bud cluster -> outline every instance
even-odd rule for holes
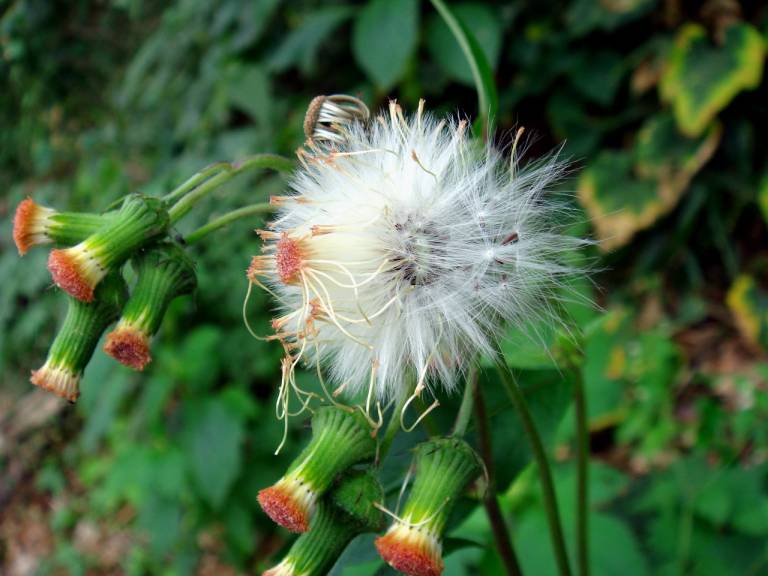
[[[369,422],[358,412],[339,406],[319,408],[312,417],[312,438],[276,484],[259,492],[258,501],[268,516],[277,524],[300,535],[281,562],[265,572],[265,576],[326,575],[348,543],[358,534],[380,531],[383,526],[384,494],[370,467],[366,467],[376,454],[376,444]],[[440,576],[443,570],[442,539],[452,506],[468,485],[481,471],[480,462],[472,448],[463,440],[451,437],[431,440],[416,446],[414,463],[415,479],[402,513],[390,513],[396,520],[384,535],[376,538],[376,547],[381,557],[395,569],[409,576]]]
[[[151,359],[149,340],[158,330],[170,302],[178,296],[192,292],[196,285],[194,264],[181,247],[168,240],[170,220],[166,204],[161,199],[138,194],[128,194],[118,209],[102,214],[63,212],[35,203],[30,197],[21,202],[15,213],[13,235],[19,254],[23,256],[33,247],[50,244],[55,245],[48,258],[48,268],[55,284],[67,294],[68,312],[42,367],[32,372],[31,382],[72,402],[78,398],[80,378],[103,334],[113,322],[118,321],[116,329],[107,336],[105,351],[123,364],[141,371]],[[137,280],[130,292],[123,277],[123,266],[130,261]]]

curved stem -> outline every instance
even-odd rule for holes
[[[205,167],[196,173],[176,188],[162,198],[165,202],[169,203],[176,200],[201,184],[209,178],[223,171],[229,170],[232,165],[228,162],[218,162]]]
[[[254,215],[270,214],[274,208],[270,203],[259,203],[240,208],[227,213],[211,221],[192,232],[184,238],[187,244],[194,244],[209,234],[239,219]]]
[[[522,391],[519,386],[512,372],[506,363],[502,351],[497,348],[494,360],[506,392],[519,416],[536,462],[543,495],[543,501],[547,516],[550,534],[559,573],[563,576],[567,576],[571,574],[554,487],[551,471],[546,453],[540,436],[530,413]]]
[[[378,465],[384,460],[393,442],[396,435],[400,429],[400,419],[399,414],[402,410],[408,398],[408,394],[404,394],[398,400],[391,413],[389,421],[379,444],[376,461]]]
[[[194,185],[190,188],[187,183],[194,181],[198,175],[192,177],[178,189],[187,188],[187,192],[179,201],[170,208],[169,213],[172,225],[188,213],[196,203],[218,187],[237,175],[254,168],[270,168],[278,171],[285,172],[292,170],[294,165],[292,160],[275,154],[259,154],[238,162],[229,164],[215,165],[204,170],[216,174],[207,179],[203,178],[199,185]],[[169,196],[179,195],[174,191]]]
[[[508,576],[521,576],[522,572],[509,532],[499,505],[496,493],[495,471],[492,453],[491,435],[489,428],[489,420],[482,392],[483,391],[476,387],[474,398],[475,414],[478,432],[478,442],[483,460],[485,462],[488,484],[487,491],[483,498],[483,502],[499,555],[503,563]]]
[[[587,407],[585,389],[582,370],[575,368],[574,398],[576,417],[577,469],[577,501],[576,528],[577,560],[580,576],[589,576],[588,510],[588,479],[589,440]]]
[[[477,366],[473,363],[470,368],[469,374],[466,382],[461,404],[456,418],[452,435],[461,437],[465,435],[467,427],[471,417],[477,391],[478,381]]]

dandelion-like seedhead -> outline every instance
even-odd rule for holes
[[[247,276],[276,295],[281,313],[271,324],[286,351],[283,389],[293,388],[292,371],[300,361],[325,365],[334,385],[357,393],[368,388],[368,397],[384,401],[409,393],[407,375],[416,374],[420,385],[438,384],[449,391],[456,387],[457,376],[476,353],[493,354],[495,340],[503,336],[505,323],[522,325],[538,319],[558,321],[553,302],[564,279],[574,273],[566,258],[585,241],[563,234],[569,210],[544,196],[562,176],[566,165],[556,155],[520,168],[514,147],[510,158],[490,146],[483,148],[468,138],[465,121],[442,121],[424,113],[421,104],[416,115],[406,118],[397,104],[391,102],[388,115],[336,127],[341,136],[332,148],[309,145],[299,153],[302,165],[291,181],[292,194],[271,199],[279,207],[277,218],[261,234],[264,254],[253,258]]]

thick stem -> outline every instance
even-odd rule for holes
[[[499,505],[496,493],[495,470],[492,453],[491,437],[489,427],[489,421],[482,391],[477,387],[474,399],[475,414],[478,433],[478,441],[481,454],[486,467],[488,487],[483,502],[497,548],[499,554],[508,576],[522,576],[522,571],[518,559],[512,544],[512,540]]]
[[[589,576],[588,510],[588,504],[589,500],[588,489],[589,438],[587,408],[584,380],[580,368],[575,369],[574,397],[576,417],[577,469],[577,501],[576,528],[577,560],[580,576]]]
[[[240,208],[227,213],[213,220],[202,226],[185,237],[186,244],[194,244],[208,235],[218,230],[239,219],[255,215],[270,214],[274,208],[270,203],[259,203]]]
[[[455,422],[452,435],[461,437],[465,435],[472,414],[478,383],[477,366],[473,363],[470,368],[461,403]]]
[[[523,394],[512,372],[508,366],[500,349],[497,349],[494,360],[506,392],[519,416],[536,462],[543,495],[543,501],[547,516],[550,534],[559,573],[563,576],[567,576],[571,574],[554,487],[551,471],[544,446],[528,408]]]
[[[172,224],[177,222],[189,212],[195,204],[215,189],[239,174],[255,168],[269,168],[283,172],[287,172],[293,169],[293,162],[289,159],[275,154],[259,154],[238,162],[217,169],[214,176],[191,188],[169,211],[170,218]],[[197,176],[194,176],[179,188],[187,187],[187,183],[194,181]],[[173,191],[170,196],[178,194]]]

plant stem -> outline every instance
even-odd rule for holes
[[[506,363],[502,351],[497,348],[494,360],[506,392],[519,416],[536,462],[543,495],[543,501],[548,520],[550,535],[559,572],[563,576],[567,576],[571,574],[554,487],[551,471],[546,453],[540,436],[528,408],[523,394],[512,372]]]
[[[471,417],[475,399],[478,383],[477,366],[473,363],[470,368],[469,374],[466,382],[461,404],[456,418],[452,435],[461,437],[465,435],[467,427]]]
[[[179,201],[170,208],[169,213],[172,225],[188,213],[196,203],[212,191],[237,175],[254,168],[269,168],[279,171],[286,172],[293,169],[293,160],[274,154],[259,154],[238,162],[222,165],[214,165],[201,172],[216,174],[207,179],[201,178],[197,182],[198,174],[192,177],[178,189],[185,189],[186,193]],[[170,196],[178,195],[177,190],[168,195]],[[195,181],[191,187],[187,184]]]
[[[209,178],[220,172],[232,169],[230,162],[218,162],[208,166],[196,173],[176,188],[162,198],[165,202],[169,203],[181,197],[202,183]]]
[[[194,244],[209,234],[217,230],[226,226],[232,222],[239,219],[254,215],[270,214],[274,208],[270,203],[259,203],[240,208],[227,213],[211,221],[197,229],[185,237],[186,244]]]
[[[580,576],[589,576],[588,508],[589,496],[588,492],[589,440],[587,406],[584,382],[581,369],[576,367],[574,371],[575,376],[574,391],[574,398],[576,417],[577,469],[577,493],[576,528],[577,560]]]
[[[390,449],[396,435],[400,429],[400,414],[408,398],[408,394],[404,394],[398,400],[392,411],[386,428],[379,444],[377,456],[376,460],[378,464],[382,462]]]
[[[485,463],[488,485],[483,502],[500,558],[503,563],[508,576],[521,576],[522,572],[509,532],[499,505],[496,493],[495,471],[492,453],[491,437],[489,427],[489,420],[482,392],[483,391],[476,387],[474,397],[475,414],[478,432],[478,441],[482,457]]]

